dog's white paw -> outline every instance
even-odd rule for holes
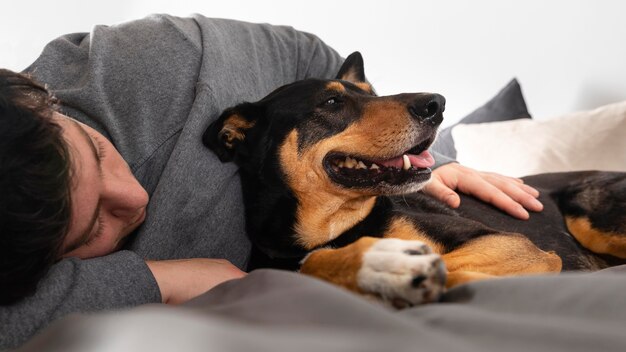
[[[436,301],[443,292],[446,279],[446,270],[443,261],[439,255],[433,254],[429,247],[420,241],[395,239],[390,238],[377,241],[363,256],[361,267],[357,275],[358,286],[364,291],[376,295],[386,302],[398,308]]]

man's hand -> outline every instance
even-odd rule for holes
[[[163,303],[174,304],[181,304],[206,292],[221,283],[230,280],[244,277],[246,273],[242,271],[226,260],[220,259],[195,258],[191,259],[156,261],[146,261],[147,265],[152,272],[160,289]]]
[[[543,210],[543,206],[536,198],[540,195],[537,190],[525,184],[519,179],[488,172],[480,172],[456,163],[450,163],[433,170],[431,182],[424,188],[425,192],[456,209],[460,204],[460,198],[455,189],[493,205],[514,217],[524,220],[529,218],[528,210],[536,212]]]

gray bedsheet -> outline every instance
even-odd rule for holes
[[[626,267],[620,267],[591,274],[572,273],[555,276],[518,277],[472,283],[449,291],[440,303],[430,304],[400,311],[390,309],[320,281],[294,273],[271,270],[258,270],[243,279],[225,283],[184,306],[151,305],[124,311],[87,315],[73,315],[60,320],[23,347],[23,351],[312,351],[540,351],[626,351]]]

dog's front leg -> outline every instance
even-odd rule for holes
[[[373,296],[398,307],[436,301],[443,292],[446,278],[446,270],[440,256],[431,252],[430,248],[420,241],[389,238],[381,238],[364,237],[351,244],[344,247],[319,249],[309,254],[302,262],[300,272],[320,278],[366,296]]]

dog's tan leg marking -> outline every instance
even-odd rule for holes
[[[386,238],[397,238],[407,240],[420,240],[430,247],[433,252],[441,254],[444,252],[443,246],[434,241],[423,232],[416,227],[416,225],[406,218],[400,217],[393,219],[386,233],[383,237]]]
[[[448,288],[458,284],[476,280],[496,277],[500,276],[542,273],[560,273],[562,266],[562,259],[553,252],[545,252],[538,248],[528,239],[522,235],[510,234],[494,234],[477,238],[442,256],[449,272]]]
[[[446,272],[439,254],[433,254],[433,249],[441,251],[441,246],[420,232],[409,219],[398,217],[392,221],[383,238],[364,237],[346,247],[335,249],[323,249],[315,251],[306,258],[301,268],[301,272],[317,277],[365,295],[372,295],[394,306],[412,305],[434,301],[443,293]]]
[[[443,259],[448,271],[448,278],[446,286],[450,287],[471,281],[488,279],[500,276],[523,274],[553,272],[561,272],[561,260],[556,254],[544,252],[535,246],[532,242],[522,235],[490,235],[477,238],[448,253],[442,245],[434,241],[409,220],[404,218],[396,218],[391,223],[385,238],[398,238],[408,240],[419,240],[425,243],[436,253],[442,254]]]
[[[478,272],[464,271],[457,271],[449,273],[446,282],[446,287],[449,288],[459,285],[474,281],[492,279],[498,278],[498,276],[486,274]]]
[[[570,232],[582,246],[596,253],[603,254],[609,254],[626,260],[626,234],[622,234],[611,232],[604,232],[593,228],[588,218],[581,217],[577,218],[571,217],[566,217],[566,224]]]
[[[301,273],[313,276],[346,288],[352,291],[363,293],[358,284],[357,279],[357,275],[362,265],[363,254],[379,239],[370,237],[363,237],[355,242],[347,246],[335,249],[321,249],[313,252],[305,258],[300,270]]]
[[[394,238],[382,238],[363,237],[350,245],[336,249],[322,249],[313,252],[304,259],[300,271],[305,274],[311,275],[343,287],[363,295],[376,297],[389,304],[399,307],[435,301],[444,291],[445,270],[440,256],[431,252],[430,248],[420,241],[416,240],[405,240]]]

